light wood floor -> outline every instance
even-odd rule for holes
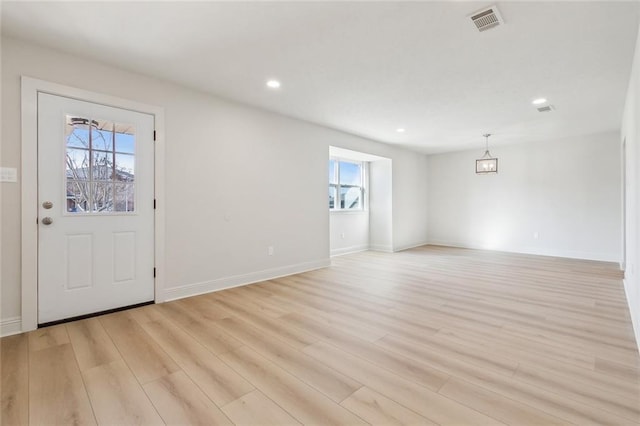
[[[619,272],[613,264],[438,247],[423,247],[394,254],[366,252],[333,259],[333,267],[244,287],[47,328],[2,339],[2,424],[105,424],[241,424],[246,425],[341,424],[545,425],[554,424],[638,424],[640,420],[640,361],[634,339]]]

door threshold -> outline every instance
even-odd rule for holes
[[[125,306],[102,311],[68,318],[59,320],[52,321],[40,324],[37,325],[38,329],[61,324],[95,317],[122,311],[136,308],[149,305],[156,303],[152,300],[153,301],[144,302],[132,305]]]

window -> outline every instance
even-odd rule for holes
[[[81,214],[128,212],[135,212],[135,132],[133,126],[107,121],[66,115],[66,209],[68,213]]]
[[[332,210],[364,210],[364,183],[365,163],[340,159],[330,159],[329,164],[329,208]]]

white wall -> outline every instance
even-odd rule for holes
[[[640,262],[640,199],[638,192],[640,185],[640,69],[640,31],[639,33],[626,100],[621,133],[621,141],[626,141],[626,184],[625,209],[626,213],[625,226],[625,235],[626,255],[624,261],[626,266],[624,283],[631,316],[635,331],[636,341],[640,351],[640,276],[638,269]]]
[[[393,198],[392,169],[392,160],[384,159],[383,160],[373,161],[369,164],[369,179],[371,188],[369,201],[370,215],[370,248],[373,250],[389,252],[393,251],[393,217],[392,202]]]
[[[491,150],[493,155],[499,158],[499,173],[495,175],[475,175],[475,161],[482,153],[483,149],[429,156],[428,176],[429,188],[429,242],[437,244],[619,262],[621,258],[621,177],[619,133],[614,132],[570,139],[497,147]]]
[[[393,159],[393,167],[392,171],[393,179],[392,185],[393,213],[392,221],[393,231],[393,247],[394,251],[402,250],[427,244],[427,227],[428,205],[432,202],[427,200],[427,191],[422,189],[428,185],[428,162],[426,156],[411,156],[407,153]]]
[[[427,165],[425,156],[336,131],[234,103],[190,89],[9,38],[2,38],[2,166],[20,168],[20,76],[23,75],[155,105],[165,107],[166,175],[166,288],[162,289],[166,297],[177,297],[324,265],[329,263],[329,216],[327,212],[327,153],[329,144],[393,159],[394,170],[409,170],[393,176],[394,194],[394,213],[407,220],[426,216],[426,181],[413,179],[418,165]],[[20,184],[2,183],[1,217],[2,223],[1,326],[20,318]],[[426,240],[426,225],[421,221],[410,236],[407,231],[413,223],[397,223],[398,238],[393,241],[399,247]],[[266,256],[269,245],[275,246],[275,256]]]
[[[330,212],[330,252],[332,256],[356,252],[369,249],[369,223],[370,225],[369,210],[357,212]]]

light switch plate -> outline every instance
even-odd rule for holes
[[[13,182],[13,183],[17,182],[17,168],[0,167],[0,182]]]

